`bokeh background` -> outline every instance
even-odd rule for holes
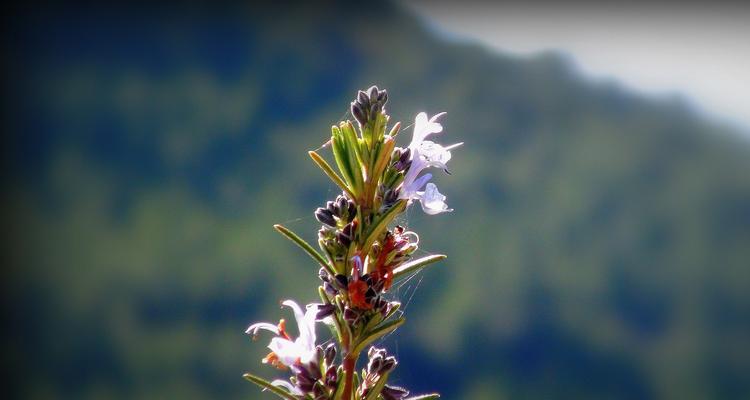
[[[678,97],[656,99],[637,94],[613,82],[593,82],[581,74],[564,54],[543,53],[521,58],[437,33],[430,23],[399,3],[330,1],[298,4],[279,1],[266,4],[117,6],[38,3],[8,6],[3,18],[2,255],[2,365],[7,399],[252,399],[264,396],[241,376],[245,370],[273,378],[278,372],[260,364],[265,342],[252,342],[243,332],[249,322],[281,318],[280,299],[315,300],[317,267],[270,227],[281,222],[312,241],[317,228],[311,211],[337,192],[305,155],[326,141],[331,124],[344,117],[356,90],[376,83],[389,91],[392,118],[409,125],[418,111],[448,111],[442,142],[466,142],[451,161],[453,174],[436,177],[455,213],[429,218],[413,207],[401,222],[421,233],[423,254],[442,252],[450,258],[405,282],[392,293],[406,305],[407,325],[384,343],[401,359],[392,381],[418,392],[438,390],[451,399],[748,399],[750,389],[750,135],[703,116]]]

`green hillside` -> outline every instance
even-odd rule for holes
[[[449,259],[393,291],[406,305],[407,326],[388,341],[401,361],[393,382],[419,391],[438,390],[448,399],[635,399],[750,398],[750,147],[748,141],[699,118],[680,102],[648,100],[611,85],[582,80],[563,57],[552,54],[523,59],[496,54],[476,45],[445,41],[396,5],[341,2],[306,5],[146,7],[20,6],[10,15],[4,47],[3,218],[5,222],[3,291],[3,369],[10,378],[10,398],[212,398],[258,398],[262,395],[240,375],[257,368],[266,348],[243,334],[249,322],[279,318],[278,300],[314,301],[317,267],[270,228],[281,222],[312,240],[318,227],[311,212],[337,191],[307,158],[306,151],[321,146],[359,88],[375,84],[388,89],[390,114],[408,126],[418,111],[445,112],[443,143],[466,142],[454,155],[451,174],[435,177],[455,212],[430,218],[414,207],[403,222],[421,233],[426,252],[448,253]]]

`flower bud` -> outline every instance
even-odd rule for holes
[[[377,100],[381,105],[385,105],[388,99],[387,91],[384,88],[378,95]]]
[[[332,284],[328,282],[324,282],[323,287],[325,292],[328,294],[332,296],[334,296],[338,293],[338,289],[335,288]]]
[[[367,119],[365,113],[359,104],[353,102],[351,106],[351,112],[355,119],[357,120],[360,125],[364,125],[367,121]]]
[[[317,208],[314,215],[318,221],[324,224],[332,227],[336,227],[336,222],[333,216],[332,212],[327,209],[321,208]]]
[[[408,391],[402,388],[385,385],[383,389],[380,393],[384,400],[401,400],[405,398],[409,393]]]
[[[325,384],[330,388],[335,388],[337,384],[338,378],[338,372],[336,366],[331,366],[327,369],[325,377]]]
[[[335,358],[336,354],[336,346],[332,343],[326,347],[324,357],[327,366],[331,366]]]
[[[378,86],[373,86],[369,88],[368,95],[370,101],[374,101],[373,100],[377,101],[377,99],[379,91],[377,87]]]
[[[316,320],[322,320],[334,314],[335,310],[335,306],[332,304],[324,304],[318,306],[318,311],[316,315]]]
[[[339,289],[344,290],[348,289],[348,277],[342,274],[337,274],[335,277],[335,284]]]
[[[382,365],[379,371],[380,376],[381,375],[391,372],[396,367],[397,363],[396,358],[391,356],[386,358],[382,361]]]
[[[369,105],[370,99],[370,98],[367,93],[364,93],[366,92],[359,90],[361,91],[358,91],[357,101],[361,104],[364,105]]]

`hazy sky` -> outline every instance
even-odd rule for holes
[[[403,0],[407,5],[428,18],[441,30],[469,39],[477,39],[491,47],[522,55],[553,49],[562,50],[570,54],[577,65],[586,75],[599,79],[615,78],[626,86],[651,95],[682,93],[700,109],[720,120],[736,124],[750,134],[750,6],[706,2],[705,5],[686,3],[678,4],[600,3],[548,4],[473,2],[438,2],[426,0]]]

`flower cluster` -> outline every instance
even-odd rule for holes
[[[255,338],[262,329],[274,334],[268,346],[271,351],[262,362],[291,373],[288,378],[269,381],[249,373],[244,377],[284,399],[387,400],[403,400],[410,393],[402,388],[387,385],[388,377],[399,363],[383,349],[371,347],[374,342],[397,329],[405,320],[399,311],[400,303],[389,296],[394,282],[446,257],[440,254],[413,259],[419,243],[419,235],[392,223],[412,202],[419,202],[425,213],[433,215],[451,211],[426,169],[431,168],[447,169],[452,150],[462,143],[444,146],[426,139],[444,130],[438,120],[444,113],[429,118],[425,112],[416,116],[412,139],[407,147],[396,147],[395,142],[401,123],[394,124],[386,135],[389,118],[386,112],[388,93],[375,87],[359,92],[350,107],[356,122],[343,121],[333,126],[330,145],[338,172],[318,152],[308,152],[311,158],[343,193],[316,209],[313,216],[322,224],[318,232],[318,250],[281,225],[274,227],[302,249],[319,264],[321,303],[309,304],[304,311],[295,301],[287,300],[281,304],[292,309],[297,325],[297,337],[290,336],[283,318],[278,324],[258,323],[251,325],[246,332]],[[327,346],[317,345],[316,322],[327,324],[333,333],[332,341]],[[367,347],[369,362],[361,373],[356,372],[359,356]],[[438,398],[437,394],[414,397],[421,399]]]

